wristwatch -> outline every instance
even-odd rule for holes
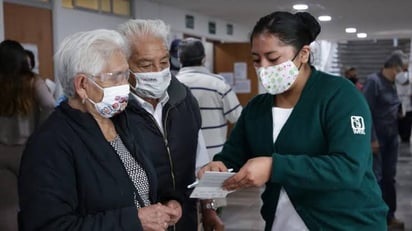
[[[210,201],[204,204],[203,207],[205,209],[211,209],[216,211],[218,208],[216,207],[215,200],[210,200]]]

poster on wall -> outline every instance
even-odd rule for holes
[[[242,80],[237,79],[235,80],[234,91],[237,93],[251,93],[251,83],[250,79],[246,79]]]
[[[233,72],[222,72],[218,74],[221,75],[225,80],[225,82],[231,86],[235,85],[234,84],[234,76]]]
[[[235,62],[234,65],[234,75],[235,79],[240,79],[244,80],[247,79],[247,66],[246,62]]]

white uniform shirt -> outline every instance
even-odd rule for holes
[[[305,224],[296,211],[287,194],[282,186],[280,193],[276,210],[276,215],[272,227],[272,231],[281,231],[285,230],[292,231],[304,231],[308,230]],[[275,142],[282,128],[286,122],[292,112],[293,108],[288,109],[275,107],[272,108],[273,126],[273,141]]]

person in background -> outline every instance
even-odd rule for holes
[[[29,67],[32,71],[35,67],[35,59],[34,54],[31,50],[25,49],[25,53],[26,53],[29,65]]]
[[[412,103],[411,99],[412,95],[412,88],[410,76],[407,68],[405,69],[395,77],[395,84],[398,96],[401,102],[402,115],[398,122],[399,126],[399,133],[402,143],[409,143],[410,141],[412,122]]]
[[[195,170],[207,163],[209,159],[201,130],[201,120],[199,108],[196,100],[186,86],[178,81],[170,72],[169,53],[167,46],[167,39],[171,30],[162,20],[145,20],[137,19],[128,21],[119,25],[118,29],[128,42],[131,50],[131,55],[128,61],[132,74],[129,81],[132,92],[131,100],[126,110],[133,115],[133,121],[130,125],[136,137],[142,137],[135,141],[145,148],[147,156],[153,163],[156,169],[159,180],[159,188],[160,192],[181,196],[183,212],[182,217],[173,230],[180,231],[197,230],[198,223],[197,214],[197,200],[189,198],[192,190],[186,187],[195,181]],[[207,215],[214,224],[220,221],[214,211],[209,211]],[[223,229],[215,229],[218,231]]]
[[[202,121],[201,129],[204,136],[208,152],[211,160],[216,153],[220,152],[227,137],[227,126],[228,122],[234,124],[240,115],[242,108],[236,95],[229,84],[226,83],[223,77],[212,73],[204,66],[205,56],[204,46],[200,40],[193,38],[185,38],[180,44],[178,48],[179,61],[182,67],[176,76],[178,80],[188,86],[199,104]]]
[[[395,218],[396,204],[396,170],[399,147],[398,126],[398,120],[400,117],[401,103],[396,90],[395,83],[396,77],[404,71],[408,66],[408,58],[403,52],[395,51],[384,61],[383,69],[378,72],[369,75],[364,86],[363,92],[368,103],[373,118],[372,148],[374,152],[373,158],[374,162],[373,166],[375,174],[381,188],[383,199],[389,207],[389,211],[387,215],[388,229],[393,228],[404,229],[404,223]]]
[[[234,124],[240,116],[242,108],[236,95],[231,86],[226,83],[222,76],[216,75],[212,73],[204,66],[205,58],[205,50],[203,44],[199,39],[191,38],[186,38],[179,43],[178,50],[178,55],[181,67],[176,77],[181,82],[188,86],[199,104],[202,121],[201,129],[205,139],[206,147],[211,160],[216,153],[220,152],[226,139],[228,130],[228,122]],[[226,199],[215,199],[213,202],[216,207],[220,207],[227,204]],[[205,220],[204,225],[209,224]],[[211,228],[206,227],[206,231]],[[201,209],[207,209],[203,207]]]
[[[30,137],[22,159],[19,180],[19,196],[20,200],[19,227],[21,231],[32,230],[91,230],[101,231],[108,230],[159,231],[175,224],[181,215],[180,204],[171,198],[167,203],[174,203],[178,208],[172,209],[157,202],[162,200],[162,195],[157,194],[157,178],[153,167],[133,138],[129,127],[130,121],[124,110],[127,104],[130,90],[128,82],[129,74],[129,67],[127,63],[127,46],[121,35],[117,31],[100,29],[91,31],[74,33],[63,40],[55,56],[55,65],[67,99],[60,104],[44,124]]]
[[[178,47],[181,41],[181,39],[174,39],[171,43],[169,51],[170,56],[169,60],[170,64],[170,70],[173,75],[175,75],[179,72],[180,68],[180,63],[178,59]]]
[[[52,97],[42,79],[35,75],[31,70],[24,49],[19,42],[12,40],[5,40],[0,43],[0,84],[3,88],[0,92],[0,190],[0,230],[9,231],[13,231],[17,230],[17,219],[18,203],[17,182],[21,155],[28,138],[50,113],[54,107],[54,102]]]
[[[350,67],[346,69],[344,73],[344,76],[349,80],[361,91],[362,91],[363,86],[359,81],[358,77],[357,76],[357,71],[355,67]]]
[[[265,230],[361,230],[386,231],[386,217],[387,207],[381,197],[380,191],[372,170],[372,153],[370,148],[371,122],[370,112],[363,96],[352,84],[342,78],[316,70],[310,63],[310,45],[320,33],[320,25],[312,15],[306,12],[291,13],[277,11],[260,18],[253,29],[250,37],[252,58],[260,82],[267,92],[252,99],[244,109],[221,153],[214,156],[214,160],[198,172],[200,178],[205,171],[226,171],[231,167],[237,173],[224,182],[223,189],[234,190],[266,184],[265,190],[262,196],[263,204],[261,212],[266,224]]]
[[[30,68],[34,73],[35,69],[34,71],[36,64],[34,54],[31,50],[25,49],[25,50],[29,64]],[[45,78],[44,80],[47,87],[50,92],[53,96],[53,98],[56,90],[56,83],[52,80],[48,79],[50,78]],[[38,73],[35,72],[37,75]]]

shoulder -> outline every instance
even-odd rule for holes
[[[242,111],[242,115],[243,113],[252,114],[257,114],[262,113],[273,106],[273,104],[274,96],[270,94],[266,93],[262,94],[260,94],[252,98],[246,105],[243,109]]]
[[[357,95],[361,95],[360,91],[356,87],[353,83],[344,77],[331,74],[320,71],[316,71],[312,76],[310,76],[314,78],[314,87],[311,89],[310,93],[317,92],[324,97],[330,96],[331,97],[337,94]]]

